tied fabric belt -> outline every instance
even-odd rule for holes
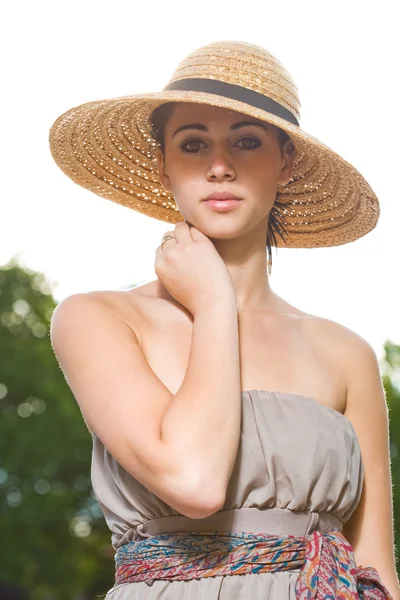
[[[356,566],[352,547],[340,531],[332,530],[325,532],[316,530],[303,536],[279,535],[264,533],[224,531],[211,532],[169,532],[151,536],[146,539],[128,542],[118,547],[115,557],[116,571],[116,584],[142,582],[152,585],[155,580],[182,580],[231,575],[256,574],[271,572],[300,570],[295,586],[296,598],[302,600],[339,599],[394,600],[383,584],[375,567]]]

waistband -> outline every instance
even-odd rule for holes
[[[298,536],[305,536],[316,530],[325,533],[333,530],[342,531],[343,525],[341,521],[331,513],[327,512],[307,511],[296,511],[274,507],[262,509],[246,508],[223,510],[203,519],[192,519],[182,515],[161,517],[146,521],[138,526],[129,530],[117,539],[114,534],[113,545],[116,550],[128,542],[167,533],[200,531],[212,533],[217,531],[230,532],[255,532],[281,536],[291,535]]]
[[[232,531],[232,518],[229,525],[229,511],[223,511],[205,519],[189,519],[183,516],[165,517],[148,522],[148,527],[141,527],[146,537],[119,546],[115,556],[116,570],[116,584],[144,581],[149,586],[156,580],[189,580],[197,578],[297,570],[299,574],[296,583],[296,598],[303,600],[311,598],[317,600],[328,597],[345,600],[363,598],[367,600],[393,600],[374,567],[356,566],[352,547],[335,524],[333,514],[306,511],[296,512],[285,509],[234,509],[234,525],[236,529],[246,525],[248,531]],[[221,524],[221,519],[230,530],[204,531],[201,527],[211,528],[216,521]],[[164,531],[171,521],[176,529],[186,524],[187,530]],[[260,533],[260,529],[269,530]]]

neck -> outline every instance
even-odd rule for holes
[[[210,238],[225,264],[233,282],[236,292],[238,312],[243,313],[265,310],[266,311],[273,311],[278,309],[278,297],[271,288],[267,268],[266,234],[263,229],[259,235],[253,231],[249,234],[227,240],[216,239]]]

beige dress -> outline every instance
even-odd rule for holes
[[[299,517],[296,531],[286,531],[286,534],[303,535],[309,531],[310,520],[318,530],[318,516],[326,522],[330,519],[339,531],[356,508],[361,496],[364,474],[361,452],[356,432],[347,417],[309,397],[262,390],[242,391],[242,416],[240,441],[235,466],[229,483],[224,508],[211,517],[211,531],[262,531],[284,534],[292,520],[285,517]],[[198,520],[188,519],[162,501],[126,472],[110,454],[97,436],[93,433],[92,486],[112,534],[111,538],[114,549],[127,542],[167,531],[179,531]],[[182,581],[156,580],[150,585],[143,581],[116,585],[105,594],[106,600],[202,600],[265,599],[278,600],[295,599],[295,586],[300,568],[292,571],[219,576]],[[255,517],[259,516],[260,527],[254,529]],[[263,515],[270,516],[267,531]],[[262,509],[276,508],[271,512]]]

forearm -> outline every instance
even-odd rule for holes
[[[238,321],[236,299],[227,304],[219,304],[197,313],[194,318],[191,347],[186,374],[181,387],[174,397],[161,423],[161,435],[163,442],[173,449],[173,455],[178,457],[189,490],[196,491],[212,503],[215,499],[223,501],[236,458],[240,436],[241,406],[241,388]]]

